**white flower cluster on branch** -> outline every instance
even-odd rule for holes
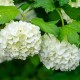
[[[42,45],[41,50],[39,55],[40,57],[41,63],[42,61],[44,65],[49,69],[51,68],[56,70],[60,69],[62,71],[69,71],[73,70],[78,66],[79,66],[80,57],[79,53],[80,55],[80,49],[79,51],[78,46],[77,48],[74,44],[72,45],[69,43],[65,41],[60,42],[54,35],[50,34],[49,35],[45,34],[42,38]]]
[[[14,1],[12,0],[0,0],[0,6],[14,6]]]
[[[25,60],[27,56],[32,56],[39,53],[41,41],[41,35],[39,30],[41,29],[39,27],[27,22],[19,21],[18,23],[17,21],[15,22],[14,21],[10,22],[9,24],[7,24],[5,28],[0,31],[0,62],[3,62],[5,60],[10,60],[14,58],[14,59],[17,58],[15,59],[20,59]]]
[[[69,4],[71,7],[75,7],[76,8],[80,7],[80,0],[76,0],[76,2],[71,2],[73,1],[69,0]]]

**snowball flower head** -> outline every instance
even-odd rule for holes
[[[76,0],[76,2],[71,2],[73,1],[69,0],[69,4],[71,7],[75,7],[76,8],[80,7],[80,0]]]
[[[0,0],[0,6],[14,6],[14,3],[13,2],[15,1],[11,0]]]
[[[70,43],[63,41],[60,43],[59,40],[57,40],[55,36],[51,34],[47,35],[46,33],[42,38],[42,46],[39,56],[40,54],[40,59],[42,63],[43,61],[43,63],[49,70],[51,68],[56,70],[60,69],[62,71],[70,71],[75,69],[79,64],[79,56],[80,58],[79,53],[80,51],[79,50],[75,45],[71,45]]]
[[[39,30],[41,29],[39,27],[27,22],[20,21],[18,22],[13,22],[15,21],[11,22],[8,24],[7,24],[5,28],[0,31],[0,52],[1,52],[0,54],[2,54],[3,51],[3,58],[4,56],[3,60],[5,57],[5,60],[10,60],[14,58],[19,59],[25,60],[27,56],[32,56],[36,54],[38,54],[38,53],[40,49],[41,39],[41,35]]]

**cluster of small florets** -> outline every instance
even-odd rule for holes
[[[77,0],[74,2],[70,0],[69,0],[69,4],[71,7],[75,7],[76,8],[80,7],[80,0]]]
[[[42,38],[42,45],[41,50],[39,56],[40,54],[40,59],[42,63],[43,61],[43,63],[49,70],[51,68],[56,70],[60,69],[62,71],[70,71],[75,69],[79,64],[79,60],[80,60],[79,56],[80,52],[78,48],[74,45],[72,45],[69,43],[65,41],[60,42],[54,35],[48,34],[50,35],[45,34]]]
[[[5,60],[10,60],[14,58],[18,59],[22,59],[25,60],[27,56],[32,56],[36,54],[38,54],[38,53],[40,49],[41,39],[41,35],[39,30],[40,30],[38,26],[33,25],[33,24],[21,21],[17,22],[12,21],[13,22],[9,22],[11,23],[7,24],[5,28],[0,31],[0,55],[1,53],[0,58],[1,56],[0,60],[1,58],[0,62],[4,61]]]
[[[0,6],[14,6],[14,1],[12,0],[0,0]]]
[[[15,19],[21,20],[22,16],[22,15],[27,14],[23,17],[24,19],[24,21],[14,21],[16,22],[12,21],[11,22],[6,24],[6,25],[2,30],[1,28],[0,35],[0,63],[2,63],[2,62],[7,60],[8,61],[14,59],[20,59],[25,60],[26,58],[26,57],[30,56],[34,56],[35,54],[39,54],[40,59],[43,64],[49,69],[51,68],[57,70],[65,71],[69,71],[74,70],[78,65],[79,67],[80,55],[80,50],[76,45],[72,44],[71,44],[68,42],[64,40],[61,43],[54,35],[50,34],[45,34],[42,36],[42,40],[41,37],[40,29],[39,27],[27,22],[25,22],[25,21],[29,21],[35,17],[36,17],[36,14],[34,10],[28,11],[32,8],[28,8],[24,11],[20,9],[21,15],[20,15]],[[0,0],[0,6],[14,6],[14,1],[12,0]],[[70,23],[74,20],[72,19],[67,15],[63,9],[61,9],[61,13],[64,20],[66,20],[67,23]],[[76,8],[80,7],[80,0],[75,1],[77,2],[71,2],[73,1],[69,0],[69,5],[72,7],[76,7]]]
[[[69,71],[73,70],[79,65],[80,57],[80,51],[76,45],[72,44],[72,46],[69,42],[65,41],[60,42],[54,35],[50,34],[45,34],[42,36],[42,40],[41,39],[40,27],[39,29],[39,27],[27,22],[21,21],[17,21],[15,22],[13,21],[7,24],[6,25],[4,29],[1,29],[0,34],[0,62],[2,62],[6,60],[19,59],[25,60],[26,58],[26,57],[30,56],[34,56],[34,55],[39,53],[40,58],[41,62],[43,62],[44,65],[49,69],[51,68],[56,70],[60,69],[62,71]],[[42,46],[41,43],[41,42],[42,41],[42,42]],[[40,54],[39,52],[40,50]]]

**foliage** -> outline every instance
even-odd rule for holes
[[[63,5],[68,3],[70,1],[68,0],[59,0],[60,5],[63,6]]]
[[[16,17],[19,13],[18,9],[16,7],[12,6],[0,6],[0,24],[3,24],[10,21]]]
[[[63,6],[63,8],[68,15],[73,19],[78,20],[80,19],[80,8],[74,8],[73,6],[73,8],[68,5],[64,5],[66,6]],[[74,14],[74,12],[75,12],[75,13]]]
[[[35,2],[33,6],[36,8],[40,7],[44,8],[46,12],[49,12],[54,10],[55,8],[53,0],[35,0]]]
[[[38,18],[34,18],[31,22],[36,25],[40,27],[41,30],[47,33],[50,33],[55,35],[56,37],[57,35],[58,33],[59,35],[59,29],[55,24],[55,22],[51,21],[53,22],[44,22],[43,19]]]
[[[9,62],[5,62],[1,64],[0,65],[0,80],[59,80],[57,79],[62,80],[80,80],[80,66],[75,70],[70,72],[66,72],[56,71],[49,70],[45,68],[42,64],[43,63],[39,63],[39,61],[37,60],[39,60],[38,56],[34,56],[33,58],[35,61],[36,59],[36,64],[39,64],[35,66],[35,62],[31,60],[33,59],[31,57],[30,57],[25,60],[26,61],[18,60],[13,60]]]
[[[69,41],[70,43],[74,43],[78,45],[79,45],[80,41],[79,43],[79,37],[78,33],[80,32],[80,23],[78,22],[72,22],[71,24],[67,25],[66,25],[59,30],[61,30],[60,37],[61,40],[65,39]]]

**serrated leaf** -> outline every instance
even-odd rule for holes
[[[0,24],[3,24],[10,21],[16,17],[19,13],[18,9],[14,6],[0,6]]]
[[[53,11],[55,9],[54,2],[53,0],[35,0],[35,3],[32,5],[36,8],[40,7],[44,8],[47,13]]]
[[[63,6],[64,4],[68,4],[69,0],[59,0],[60,5]]]
[[[69,17],[75,20],[80,20],[80,8],[70,7],[72,6],[66,5],[62,7],[68,16],[71,16]]]
[[[66,39],[72,44],[74,44],[78,45],[79,43],[79,37],[78,33],[80,33],[80,22],[74,22],[68,25],[63,26],[60,30],[60,38],[61,40]]]
[[[54,21],[48,22],[44,22],[44,20],[40,18],[34,18],[31,22],[36,25],[40,27],[41,30],[47,33],[50,33],[55,35],[56,37],[59,33],[59,28],[56,26]]]

